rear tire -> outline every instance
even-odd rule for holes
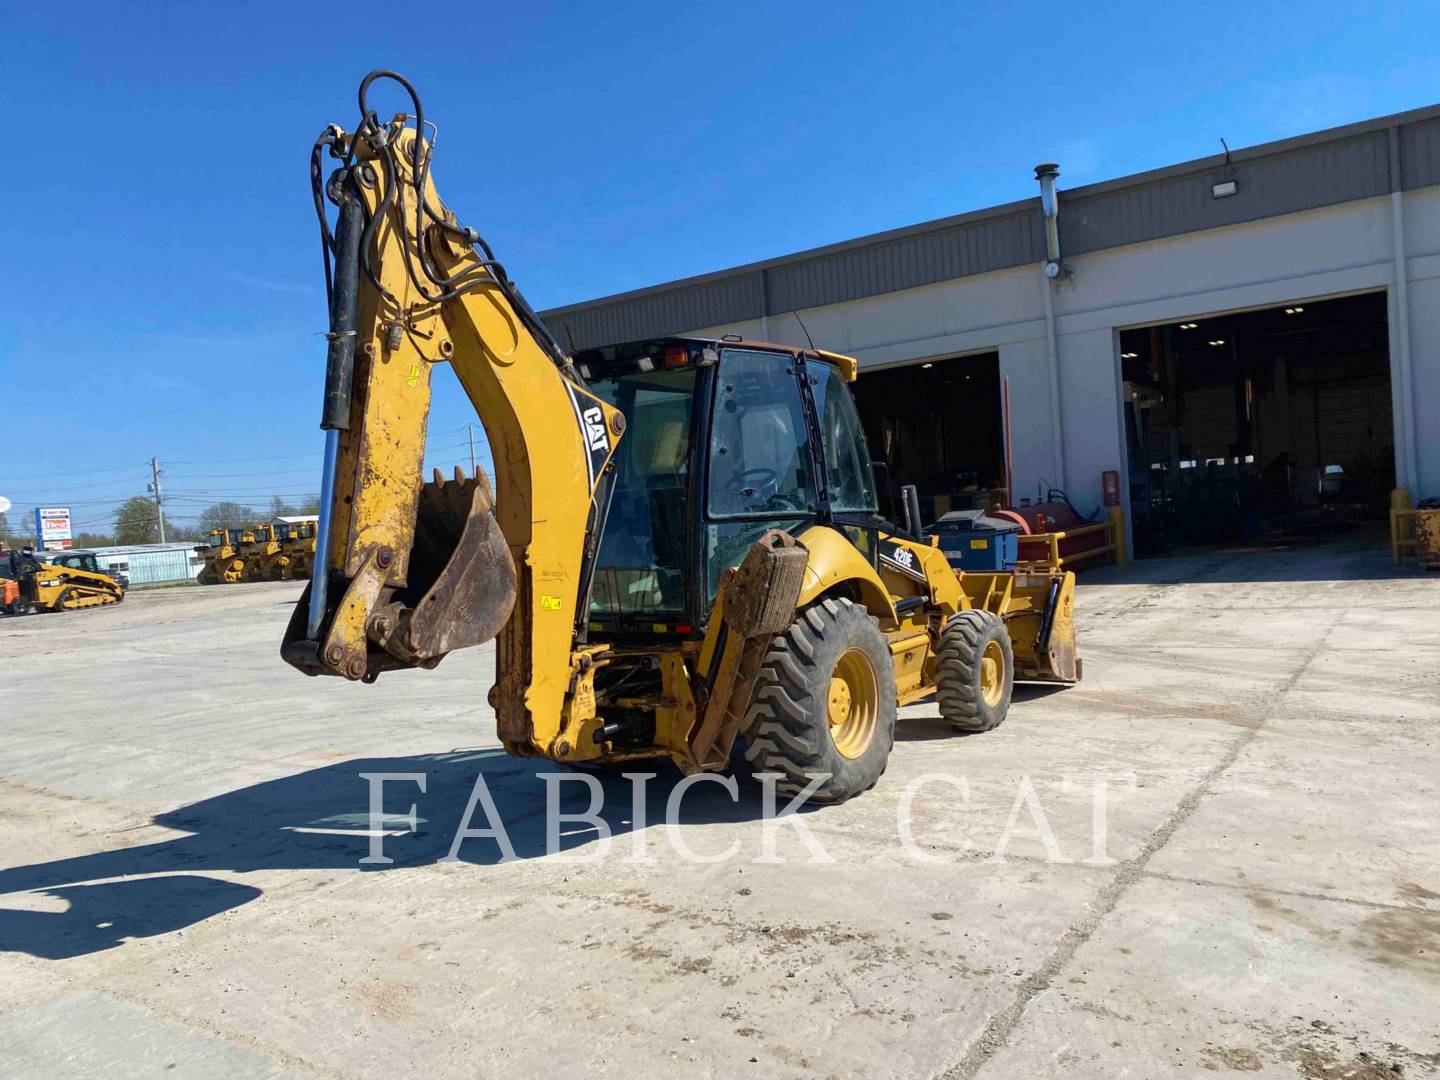
[[[809,798],[816,803],[840,803],[874,786],[885,770],[893,743],[897,700],[892,658],[886,639],[864,608],[845,599],[827,598],[801,611],[789,629],[773,639],[760,670],[745,721],[745,758],[753,772],[779,772],[778,791],[797,794],[822,773],[828,775]]]
[[[958,731],[983,732],[995,728],[1005,719],[1012,694],[1014,666],[1012,643],[1003,621],[993,613],[978,608],[954,614],[942,629],[935,670],[937,697],[942,718]]]

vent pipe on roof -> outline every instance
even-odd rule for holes
[[[1052,427],[1052,486],[1062,489],[1066,488],[1063,423],[1060,396],[1058,345],[1053,293],[1055,284],[1065,277],[1061,257],[1058,230],[1058,195],[1055,187],[1060,167],[1054,163],[1043,163],[1035,167],[1035,175],[1040,185],[1042,210],[1045,226],[1046,250],[1042,284],[1046,335],[1048,379]]]
[[[1035,167],[1035,175],[1041,190],[1041,202],[1045,228],[1046,257],[1045,272],[1048,277],[1057,278],[1062,272],[1061,254],[1058,231],[1058,195],[1055,182],[1059,174],[1059,165],[1054,163],[1043,163]]]

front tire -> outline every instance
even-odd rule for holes
[[[937,698],[942,718],[957,730],[974,733],[992,730],[1005,720],[1012,694],[1014,666],[1012,643],[1004,623],[996,614],[980,609],[971,609],[952,616],[943,628],[937,653],[935,671]]]
[[[780,772],[777,788],[791,795],[800,792],[820,774],[827,776],[809,798],[818,803],[840,803],[874,786],[885,770],[893,743],[897,698],[892,659],[886,639],[864,608],[844,598],[827,598],[801,611],[788,630],[774,638],[762,664],[745,722],[745,758],[753,772]]]

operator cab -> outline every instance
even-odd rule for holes
[[[693,634],[705,623],[723,571],[738,564],[761,534],[773,527],[797,534],[813,524],[833,524],[847,532],[863,552],[873,552],[876,489],[864,436],[846,381],[853,376],[853,361],[829,353],[737,340],[662,338],[580,352],[574,361],[592,391],[625,414],[626,426],[610,481],[609,511],[599,545],[590,590],[588,628],[609,634]]]
[[[237,547],[243,542],[242,536],[244,530],[238,529],[228,529],[224,530],[211,530],[207,537],[206,546],[210,548]]]
[[[44,563],[62,568],[79,570],[91,573],[100,574],[106,573],[99,565],[94,553],[87,551],[77,551],[72,549],[49,551],[38,556]]]

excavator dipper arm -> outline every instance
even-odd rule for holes
[[[428,170],[433,146],[418,96],[406,80],[383,70],[367,76],[360,88],[361,121],[353,134],[331,126],[317,143],[311,177],[319,186],[319,158],[326,147],[340,163],[323,188],[339,215],[333,236],[317,190],[332,298],[323,421],[326,452],[314,575],[287,631],[281,655],[301,671],[371,681],[384,669],[434,666],[449,651],[498,638],[496,687],[492,694],[500,737],[513,753],[552,753],[573,676],[593,652],[583,647],[588,576],[603,523],[609,465],[624,427],[624,416],[592,393],[475,231],[462,226],[436,195]],[[486,431],[497,481],[493,495],[484,473],[422,481],[432,368],[450,363]],[[376,79],[394,79],[411,95],[414,110],[382,124],[366,102]]]

